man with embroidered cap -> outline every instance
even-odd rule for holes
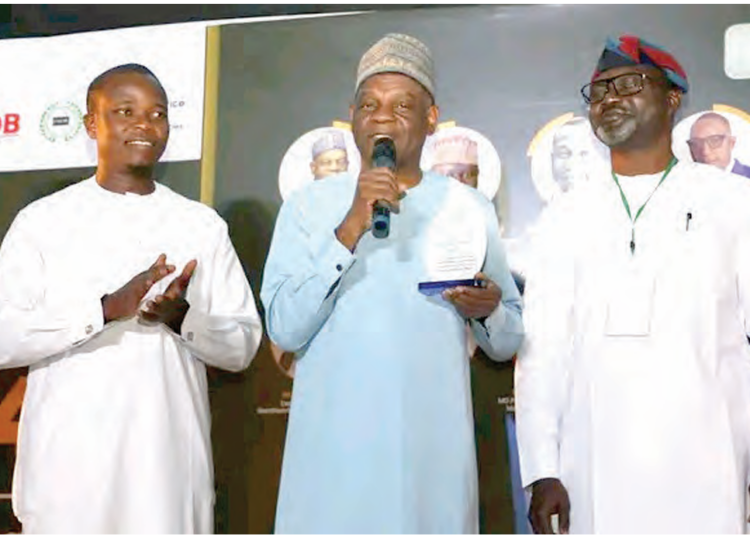
[[[312,160],[310,164],[310,168],[315,180],[317,180],[335,174],[345,172],[348,168],[348,161],[347,150],[344,136],[341,132],[334,130],[329,130],[322,134],[313,145],[312,150]]]
[[[750,167],[733,158],[732,153],[736,143],[736,138],[732,135],[731,124],[727,118],[716,112],[707,112],[700,116],[691,127],[690,136],[687,142],[694,161],[715,166],[721,169],[750,178]]]
[[[684,70],[668,51],[635,36],[625,36],[607,42],[590,83],[581,88],[594,133],[609,147],[611,170],[570,192],[551,208],[535,249],[539,256],[528,271],[525,300],[528,335],[516,367],[516,407],[522,480],[532,493],[529,517],[536,532],[551,533],[555,514],[562,532],[589,533],[744,533],[748,434],[750,423],[750,351],[746,339],[750,314],[750,185],[743,178],[712,167],[675,159],[671,149],[673,122],[688,84]]]
[[[375,533],[476,532],[478,528],[477,477],[465,326],[469,323],[479,344],[497,360],[510,360],[523,338],[519,299],[501,245],[494,207],[478,192],[446,176],[420,170],[420,159],[426,136],[434,131],[437,121],[433,60],[429,49],[415,37],[390,33],[370,48],[360,59],[351,114],[354,138],[362,156],[360,175],[341,174],[313,183],[281,206],[265,270],[261,292],[270,338],[284,350],[296,352],[295,386],[291,406],[275,525],[276,532]],[[486,251],[474,274],[480,286],[457,286],[431,297],[418,292],[419,282],[431,281],[430,252],[440,254],[460,248],[468,240]],[[395,146],[395,169],[374,166],[371,156],[377,139],[389,137]],[[374,203],[387,203],[391,208],[390,234],[377,239],[370,230]],[[437,233],[458,214],[466,215],[461,234]]]

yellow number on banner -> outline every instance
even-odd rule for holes
[[[15,418],[19,411],[23,401],[26,385],[26,376],[20,376],[7,393],[0,403],[0,445],[14,445],[17,441],[18,423]]]

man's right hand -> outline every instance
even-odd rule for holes
[[[352,252],[362,235],[369,230],[372,224],[372,214],[374,205],[378,201],[382,201],[388,204],[392,212],[398,212],[401,193],[395,174],[387,168],[381,167],[362,171],[359,176],[356,192],[351,206],[345,218],[336,230],[336,235],[340,242]]]
[[[558,515],[560,533],[565,534],[569,533],[569,524],[570,504],[567,491],[559,479],[553,478],[544,478],[532,483],[532,496],[528,516],[535,534],[553,534],[551,517],[554,513]]]
[[[104,314],[104,323],[133,316],[137,314],[141,301],[153,285],[174,271],[176,266],[166,264],[166,254],[161,254],[153,265],[146,270],[138,274],[122,287],[113,293],[105,295],[101,300]]]

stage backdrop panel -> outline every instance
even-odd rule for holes
[[[359,56],[386,32],[408,32],[420,38],[433,50],[438,74],[437,100],[443,120],[456,120],[459,125],[477,130],[493,142],[503,162],[503,187],[496,200],[506,227],[506,237],[518,236],[535,220],[541,204],[530,177],[527,149],[538,130],[561,114],[587,115],[578,89],[589,80],[606,37],[628,32],[648,38],[671,50],[686,68],[692,87],[682,109],[685,116],[718,102],[746,109],[749,80],[731,80],[724,72],[724,32],[732,25],[750,20],[750,5],[606,5],[506,5],[372,13],[342,18],[292,21],[257,25],[228,25],[222,29],[222,43],[219,152],[215,203],[220,207],[239,199],[256,199],[278,207],[281,201],[276,181],[280,163],[288,147],[302,134],[317,127],[329,126],[332,120],[347,120]]]

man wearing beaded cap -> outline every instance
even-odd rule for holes
[[[685,71],[670,53],[637,37],[625,36],[607,42],[590,83],[581,88],[594,132],[609,147],[611,170],[571,191],[549,210],[548,227],[538,234],[540,257],[528,271],[525,298],[528,339],[516,366],[516,405],[522,481],[532,492],[529,517],[536,532],[551,533],[555,514],[562,532],[589,533],[744,533],[748,431],[750,424],[750,351],[746,339],[750,316],[750,187],[741,177],[689,161],[676,161],[671,149],[674,118],[688,87]]]
[[[429,49],[414,37],[390,33],[368,50],[360,61],[351,113],[354,137],[362,158],[360,175],[340,174],[313,183],[286,201],[280,210],[264,274],[261,294],[271,339],[283,349],[296,352],[296,370],[275,526],[278,532],[335,533],[401,533],[474,532],[478,531],[477,478],[465,326],[469,323],[479,344],[498,361],[512,358],[522,339],[520,300],[502,250],[494,207],[478,192],[440,174],[420,171],[420,159],[426,136],[434,131],[438,116],[432,59]],[[430,239],[434,225],[455,220],[443,217],[446,210],[476,224],[466,231],[487,247],[480,273],[472,273],[483,285],[454,287],[433,297],[419,293],[418,283],[428,280]],[[395,145],[395,170],[374,166],[370,158],[377,139],[388,136]],[[374,203],[385,202],[391,207],[390,235],[377,239],[370,231]],[[449,250],[465,237],[451,235],[444,247]]]

